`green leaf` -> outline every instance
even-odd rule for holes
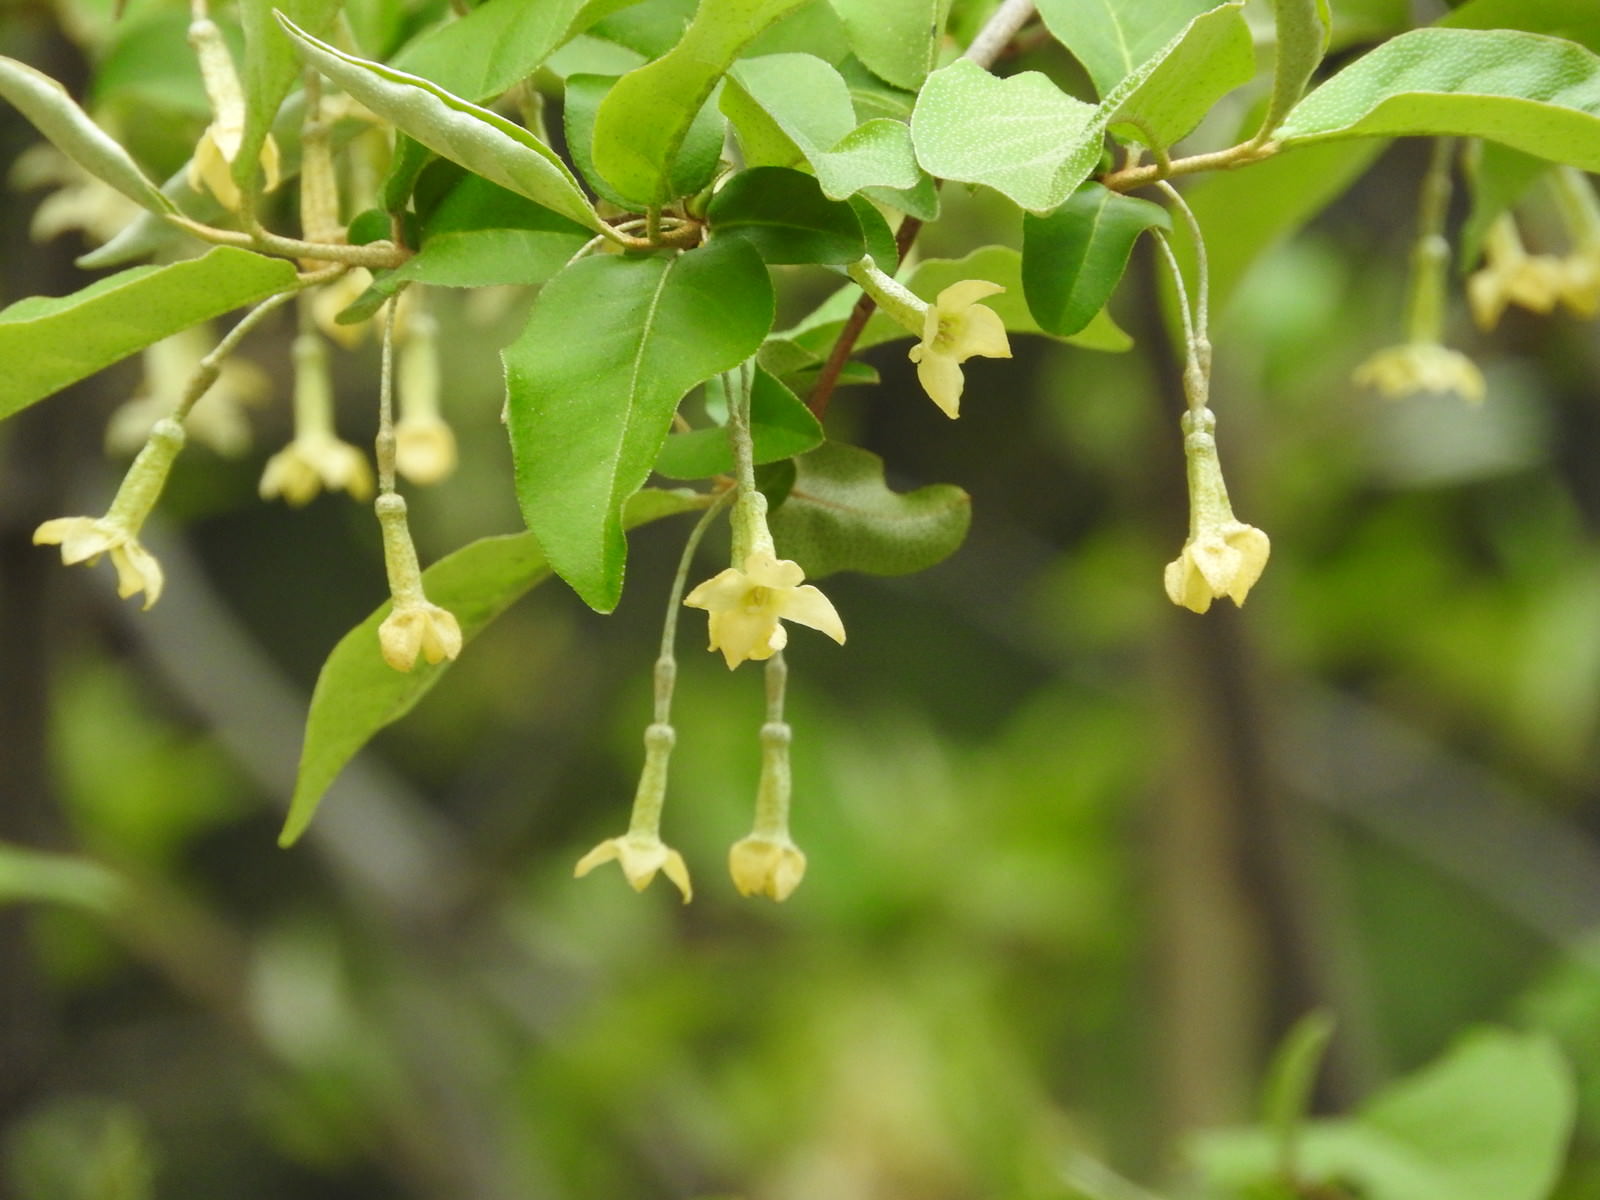
[[[1471,207],[1458,239],[1458,264],[1463,271],[1470,270],[1480,258],[1484,240],[1490,226],[1498,216],[1519,202],[1533,184],[1553,169],[1547,160],[1519,152],[1493,142],[1477,143],[1474,164],[1470,172]]]
[[[1215,6],[1216,0],[1039,0],[1037,7],[1046,27],[1084,66],[1101,97],[1108,96],[1116,86],[1181,33],[1194,18]]]
[[[1575,1097],[1570,1070],[1549,1038],[1489,1029],[1470,1034],[1438,1062],[1380,1092],[1354,1118],[1311,1122],[1302,1126],[1297,1161],[1301,1179],[1311,1184],[1336,1182],[1379,1200],[1545,1200],[1559,1175],[1574,1117]],[[1190,1150],[1212,1186],[1236,1192],[1277,1176],[1277,1146],[1269,1130],[1208,1133],[1195,1141]]]
[[[1339,73],[1305,98],[1273,135],[1286,146],[1356,136],[1449,135],[1482,137],[1545,158],[1600,172],[1600,58],[1581,46],[1548,36],[1503,30],[1420,29],[1392,39]]]
[[[845,569],[886,576],[911,573],[928,568],[952,554],[964,541],[971,519],[970,497],[961,488],[946,484],[929,485],[908,493],[896,493],[886,485],[882,460],[875,454],[846,444],[829,442],[795,460],[797,475],[787,498],[770,516],[770,526],[781,555],[799,563],[809,578],[818,578]]]
[[[1123,275],[1135,241],[1149,228],[1171,229],[1171,218],[1165,209],[1152,202],[1115,193],[1094,182],[1082,186],[1064,205],[1046,216],[1025,215],[1023,235],[1022,280],[1029,309],[1043,330],[1062,336],[1078,333],[1104,308]]]
[[[758,349],[772,322],[774,299],[766,268],[752,246],[742,238],[726,237],[683,255],[584,258],[558,274],[540,292],[522,334],[503,353],[507,376],[510,430],[521,512],[557,571],[592,608],[610,612],[620,595],[626,552],[620,521],[624,501],[643,484],[661,448],[678,402],[695,385],[742,362]]]
[[[298,29],[279,15],[306,61],[365,106],[397,126],[403,132],[439,154],[586,227],[599,231],[603,226],[574,177],[557,155],[522,127],[447,92],[433,83],[334,49]]]
[[[129,268],[61,298],[31,297],[0,310],[0,360],[8,364],[0,380],[0,419],[9,415],[152,344],[193,325],[294,287],[297,276],[292,263],[229,247],[217,247],[200,258],[165,265]]]
[[[787,387],[767,371],[757,367],[751,391],[751,428],[754,445],[754,462],[759,465],[780,461],[811,450],[824,440],[821,425],[802,401]],[[654,466],[657,473],[672,479],[696,479],[734,472],[734,463],[726,429],[721,426],[668,435]]]
[[[1332,30],[1324,0],[1272,0],[1276,33],[1276,47],[1273,88],[1267,112],[1261,126],[1262,137],[1271,133],[1299,101],[1327,48]]]
[[[1193,19],[1175,38],[1150,59],[1107,102],[1120,97],[1108,125],[1132,124],[1143,142],[1165,149],[1189,133],[1222,97],[1253,77],[1256,66],[1250,29],[1242,14],[1243,0],[1232,0]]]
[[[651,196],[628,195],[607,181],[594,164],[592,151],[597,110],[621,77],[578,74],[568,76],[564,97],[563,118],[568,148],[580,173],[600,196],[624,209],[637,211],[654,203]],[[719,167],[725,139],[725,122],[713,97],[706,101],[690,126],[672,166],[667,190],[674,196],[693,195],[710,185]]]
[[[342,6],[342,0],[240,0],[240,18],[245,37],[244,87],[246,98],[246,119],[240,146],[231,166],[234,179],[243,190],[250,191],[258,169],[258,155],[284,99],[295,82],[301,68],[293,44],[274,20],[274,9],[314,36],[326,36]]]
[[[1298,1173],[1297,1153],[1299,1130],[1307,1115],[1313,1087],[1335,1027],[1333,1017],[1325,1011],[1315,1011],[1300,1019],[1284,1038],[1269,1067],[1263,1089],[1263,1120],[1276,1139],[1278,1168],[1292,1177]]]
[[[430,80],[446,91],[478,103],[498,96],[534,72],[571,33],[584,6],[581,0],[488,0],[459,18],[433,29],[406,46],[392,61],[393,68]]]
[[[860,260],[866,248],[860,221],[850,203],[826,198],[814,177],[783,167],[759,167],[735,174],[714,196],[707,213],[712,230],[718,233],[735,233],[748,239],[769,264],[827,263],[844,264]]]
[[[625,195],[647,197],[652,204],[671,199],[672,168],[696,115],[710,98],[715,85],[748,42],[776,20],[798,7],[805,0],[704,0],[680,42],[664,56],[623,76],[601,105],[596,118],[593,154],[595,167]]]
[[[452,665],[449,660],[431,666],[421,662],[409,673],[396,672],[385,663],[379,651],[378,628],[392,607],[387,601],[339,641],[322,667],[312,696],[295,789],[279,845],[290,847],[307,828],[329,786],[353,757],[379,731],[408,713]],[[459,622],[465,646],[521,596],[548,577],[551,571],[533,535],[527,533],[483,538],[439,560],[422,574],[429,600],[449,610]],[[704,508],[708,498],[693,492],[646,490],[635,495],[625,509],[624,527],[630,529],[670,515]]]
[[[918,163],[935,177],[990,186],[1030,211],[1045,212],[1058,206],[1086,179],[1101,157],[1102,110],[1067,95],[1044,75],[1030,70],[1001,80],[965,58],[930,74],[918,100],[910,124]]]
[[[76,164],[155,214],[176,213],[176,207],[143,173],[122,146],[97,126],[56,80],[16,60],[0,56],[0,95],[17,108],[52,144]]]
[[[1439,27],[1521,30],[1564,38],[1600,52],[1600,5],[1573,2],[1569,0],[1469,0],[1438,20]]]
[[[0,842],[0,907],[23,902],[55,902],[103,913],[114,910],[123,892],[122,880],[105,867],[81,857],[47,852]]]
[[[936,63],[944,22],[950,7],[950,0],[831,0],[832,7],[842,21],[851,47],[859,59],[876,75],[899,88],[914,91],[920,87]]]
[[[882,199],[926,221],[937,216],[936,193],[930,179],[920,171],[913,149],[910,130],[904,122],[889,118],[873,118],[845,135],[832,148],[807,155],[825,194],[839,200],[861,192]]]

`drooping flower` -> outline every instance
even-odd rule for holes
[[[816,586],[802,584],[805,572],[793,560],[777,559],[769,549],[754,549],[746,557],[742,568],[730,567],[694,588],[683,603],[709,611],[710,649],[721,651],[730,670],[746,660],[766,660],[786,645],[787,633],[780,621],[794,621],[820,631],[843,645],[846,633],[835,607]]]
[[[440,412],[441,375],[437,347],[437,323],[429,313],[420,310],[412,300],[410,316],[400,337],[397,383],[401,414],[396,426],[396,469],[411,482],[421,485],[433,484],[451,475],[457,464],[456,438]],[[416,289],[408,289],[404,296],[413,297]]]
[[[806,857],[787,835],[765,835],[753,833],[733,844],[729,854],[729,870],[736,887],[743,896],[762,895],[779,902],[786,900],[800,884],[806,868]]]
[[[597,866],[613,861],[617,861],[631,887],[642,892],[660,871],[679,889],[686,904],[692,899],[692,887],[686,865],[680,853],[664,844],[656,833],[630,831],[622,836],[602,841],[579,860],[574,869],[574,877],[583,877]]]
[[[1003,286],[984,280],[963,280],[944,288],[924,314],[921,341],[910,349],[909,358],[917,364],[917,376],[927,394],[952,420],[959,415],[959,403],[965,383],[960,363],[973,356],[1010,358],[1011,352],[1002,318],[992,309],[977,302],[985,297],[1005,291]]]
[[[1483,376],[1471,359],[1436,342],[1412,342],[1379,351],[1356,368],[1352,378],[1359,385],[1371,387],[1390,398],[1403,398],[1411,395],[1456,393],[1472,403],[1482,402],[1486,392]]]
[[[147,347],[143,353],[143,382],[138,394],[115,410],[107,424],[105,443],[108,453],[129,454],[142,445],[156,421],[178,409],[193,378],[215,341],[204,322]],[[189,441],[205,445],[225,457],[239,456],[249,448],[251,430],[243,408],[266,397],[271,385],[265,371],[247,360],[230,356],[220,364],[216,378],[183,420]]]
[[[203,82],[214,116],[198,143],[188,166],[189,185],[197,191],[207,188],[224,208],[236,212],[243,201],[233,177],[233,165],[242,147],[246,118],[246,103],[232,57],[217,25],[204,17],[190,24],[188,37],[197,54]],[[281,176],[278,146],[269,132],[259,149],[258,160],[265,177],[265,190],[275,189]]]
[[[1514,217],[1504,212],[1492,224],[1485,242],[1485,266],[1470,277],[1467,284],[1468,298],[1476,323],[1485,330],[1494,328],[1509,303],[1541,314],[1549,313],[1562,297],[1568,274],[1563,260],[1548,255],[1527,253],[1517,230]]]
[[[396,602],[390,614],[381,624],[379,630],[380,649],[386,662],[397,671],[410,672],[420,654],[428,664],[436,664],[447,658],[453,660],[459,655],[463,644],[463,636],[456,617],[447,610],[424,599]]]
[[[1183,418],[1190,510],[1190,533],[1177,559],[1167,565],[1164,575],[1165,590],[1173,603],[1201,614],[1207,611],[1214,599],[1225,596],[1240,606],[1263,572],[1270,553],[1270,541],[1264,532],[1234,518],[1216,450],[1214,416],[1208,408],[1187,411]]]
[[[327,431],[313,430],[296,434],[293,440],[267,462],[259,486],[262,499],[282,498],[292,506],[302,506],[310,502],[322,489],[347,491],[355,500],[366,500],[373,492],[372,469],[361,451]]]
[[[1581,318],[1588,319],[1600,314],[1600,243],[1591,243],[1580,247],[1560,261],[1562,272],[1560,293],[1561,301],[1570,312]]]

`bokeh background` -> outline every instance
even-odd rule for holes
[[[1486,371],[1489,402],[1375,400],[1349,383],[1362,358],[1397,339],[1421,147],[1399,144],[1305,232],[1258,261],[1218,318],[1214,407],[1236,511],[1273,537],[1273,560],[1246,607],[1195,615],[1167,603],[1160,574],[1186,533],[1177,375],[1144,249],[1113,307],[1139,348],[1110,356],[1019,338],[1013,362],[972,361],[962,420],[951,424],[919,394],[902,345],[872,352],[885,385],[840,392],[829,427],[885,456],[895,487],[953,481],[973,495],[973,532],[957,556],[918,577],[828,580],[851,635],[844,650],[799,630],[790,645],[796,837],[810,858],[805,884],[785,906],[738,898],[721,864],[749,823],[759,758],[760,675],[701,652],[699,618],[686,619],[665,837],[688,857],[698,895],[686,908],[662,882],[636,896],[610,868],[574,882],[576,857],[623,826],[639,760],[661,609],[687,522],[639,531],[622,608],[601,619],[557,584],[539,587],[478,640],[424,703],[346,771],[298,848],[275,846],[321,657],[385,595],[376,526],[365,507],[327,496],[298,511],[255,498],[262,461],[287,435],[288,321],[269,326],[243,353],[273,380],[242,457],[186,453],[148,540],[168,571],[168,593],[149,614],[116,599],[109,569],[67,570],[29,538],[40,519],[101,509],[122,469],[100,450],[105,421],[138,383],[126,363],[0,425],[0,841],[84,856],[123,880],[114,903],[16,903],[0,908],[0,1193],[34,1200],[703,1197],[886,1200],[1137,1195],[1105,1172],[1181,1191],[1186,1134],[1254,1118],[1266,1058],[1296,1018],[1322,1007],[1339,1021],[1315,1108],[1341,1112],[1485,1022],[1554,1033],[1577,1072],[1583,1104],[1563,1196],[1600,1195],[1600,851],[1600,473],[1600,341],[1595,323],[1513,312],[1488,336],[1453,309],[1450,334]],[[519,526],[499,414],[499,358],[528,297],[439,295],[450,417],[463,443],[461,471],[412,502],[424,559]],[[80,236],[30,240],[36,190],[0,205],[0,300],[73,290]],[[82,87],[90,66],[50,5],[0,6],[0,49]],[[205,122],[198,87],[138,95],[145,154],[169,172]],[[951,255],[1018,235],[1016,217],[954,187],[923,251]],[[343,433],[370,445],[377,353],[370,343],[338,358]],[[13,163],[35,135],[0,110],[0,164]],[[828,282],[796,271],[784,281],[794,314]],[[718,567],[719,534],[695,574]]]

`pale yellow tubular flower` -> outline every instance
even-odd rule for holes
[[[412,311],[400,348],[397,380],[401,415],[394,429],[396,440],[396,468],[403,477],[419,485],[430,485],[450,476],[457,464],[456,438],[439,411],[441,384],[434,317],[424,311]]]
[[[194,190],[208,189],[228,211],[237,211],[243,201],[232,174],[232,165],[242,147],[246,116],[246,103],[233,60],[217,25],[204,17],[190,24],[188,38],[196,53],[213,118],[198,143],[188,166],[188,182]],[[280,180],[280,155],[274,139],[268,134],[257,156],[265,177],[265,190],[273,190]]]
[[[140,392],[113,412],[106,429],[105,447],[112,454],[131,453],[141,446],[156,422],[174,411],[183,399],[190,382],[215,341],[208,325],[202,323],[147,347],[143,353],[144,380]],[[270,392],[270,380],[260,366],[232,356],[223,361],[215,380],[185,417],[184,425],[189,441],[205,445],[224,457],[235,457],[248,451],[252,433],[243,408],[260,402]]]
[[[1214,599],[1225,596],[1241,606],[1262,573],[1270,555],[1270,541],[1264,532],[1234,518],[1220,466],[1214,437],[1215,419],[1209,408],[1185,413],[1183,423],[1190,506],[1190,531],[1178,558],[1167,565],[1164,575],[1164,588],[1173,603],[1201,614],[1207,611]]]
[[[333,397],[325,347],[316,333],[306,332],[296,336],[293,351],[295,362],[295,431],[290,443],[267,462],[258,488],[263,499],[280,497],[293,506],[305,505],[322,489],[347,491],[353,499],[364,500],[372,495],[374,483],[371,467],[362,451],[338,438],[333,430]]]
[[[574,878],[581,878],[598,866],[611,861],[618,863],[628,882],[637,891],[642,892],[660,871],[679,889],[686,904],[692,899],[692,886],[686,865],[680,853],[664,844],[656,833],[631,833],[603,841],[582,857],[574,868]]]
[[[806,856],[786,834],[762,835],[753,833],[737,842],[729,849],[729,873],[742,896],[765,896],[777,902],[785,901],[801,883],[806,867]]]
[[[754,549],[747,555],[742,568],[730,567],[692,589],[683,604],[709,612],[710,649],[721,651],[730,670],[747,660],[766,660],[786,645],[787,632],[780,622],[787,619],[817,630],[843,645],[846,633],[835,607],[817,587],[803,584],[804,572],[793,560],[777,559],[768,549]]]
[[[1479,403],[1485,398],[1486,388],[1482,373],[1469,357],[1435,342],[1415,342],[1380,350],[1356,368],[1352,378],[1358,385],[1370,387],[1389,398],[1396,399],[1419,394],[1458,394],[1471,403]]]
[[[54,190],[40,202],[31,219],[29,229],[30,237],[37,242],[49,241],[69,230],[81,230],[92,243],[101,244],[109,241],[129,225],[143,210],[132,200],[82,169],[47,142],[30,147],[19,155],[9,174],[10,183],[20,191],[53,186]]]
[[[1485,242],[1486,265],[1470,277],[1467,286],[1469,303],[1476,323],[1484,330],[1493,329],[1510,303],[1540,314],[1549,313],[1562,297],[1567,274],[1563,261],[1552,256],[1527,254],[1511,213],[1503,213],[1492,223]]]
[[[419,653],[430,665],[458,657],[463,644],[463,636],[456,617],[446,609],[424,600],[397,601],[391,613],[379,626],[380,650],[389,666],[403,673],[413,670]]]
[[[371,320],[342,324],[336,318],[367,290],[373,280],[366,268],[356,267],[345,272],[331,282],[316,289],[311,299],[311,309],[314,321],[320,330],[346,350],[352,350],[361,344],[371,326]]]
[[[1010,358],[1011,352],[1003,321],[994,310],[978,303],[982,298],[1005,291],[1003,286],[984,280],[962,280],[943,289],[925,314],[921,341],[909,351],[910,360],[917,364],[918,379],[934,403],[952,419],[958,417],[964,379],[960,364],[972,356]]]

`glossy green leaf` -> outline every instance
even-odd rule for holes
[[[774,299],[766,268],[750,243],[728,236],[689,253],[643,257],[592,256],[571,265],[542,288],[521,335],[503,353],[507,375],[510,431],[521,512],[557,571],[592,608],[610,612],[620,595],[626,552],[621,526],[622,505],[644,483],[665,439],[677,403],[695,385],[742,362],[756,351],[771,325]]]
[[[751,242],[769,264],[827,263],[844,264],[859,260],[866,250],[860,221],[849,203],[827,198],[814,177],[783,167],[760,167],[735,174],[714,196],[707,213],[713,232],[738,234]]]
[[[61,903],[101,913],[109,912],[115,908],[123,892],[123,881],[107,868],[81,857],[44,851],[0,842],[0,909],[13,904],[31,902]]]
[[[602,176],[593,159],[594,132],[598,109],[620,77],[576,74],[568,77],[564,94],[563,119],[569,153],[583,178],[602,197],[624,209],[639,211],[653,202],[650,196],[628,195]],[[667,190],[674,196],[694,195],[709,186],[718,171],[725,140],[725,121],[713,98],[707,100],[692,123],[672,164]]]
[[[792,391],[766,370],[757,367],[751,391],[751,425],[755,464],[762,465],[787,459],[815,448],[824,440],[820,422]],[[734,463],[726,429],[720,426],[669,435],[655,463],[656,472],[671,479],[696,479],[734,472]]]
[[[409,673],[396,672],[385,663],[379,651],[378,628],[392,607],[387,601],[341,639],[323,665],[312,696],[294,794],[278,844],[290,847],[306,830],[331,783],[355,755],[378,731],[407,714],[452,665],[449,659],[434,666],[421,662]],[[460,625],[465,647],[518,598],[551,575],[548,564],[533,535],[527,533],[483,538],[439,560],[422,574],[428,599],[452,612]],[[647,490],[636,494],[624,510],[624,528],[631,528],[665,517],[705,507],[708,498],[694,492]]]
[[[164,265],[129,268],[64,297],[30,297],[0,310],[0,360],[8,364],[0,380],[0,417],[5,417],[152,344],[196,324],[293,287],[297,278],[293,263],[234,248],[218,246],[199,258]]]
[[[1062,206],[1046,216],[1025,215],[1023,235],[1022,280],[1029,309],[1043,330],[1063,336],[1079,332],[1104,308],[1121,279],[1136,240],[1148,229],[1170,230],[1171,218],[1164,208],[1149,201],[1113,192],[1097,183],[1085,184]]]
[[[57,81],[27,65],[7,57],[0,57],[0,95],[22,113],[52,144],[75,163],[151,212],[161,214],[176,212],[175,206],[144,174],[121,145],[97,126]]]
[[[659,203],[671,198],[672,169],[693,121],[736,56],[759,33],[805,0],[703,0],[681,41],[664,56],[623,76],[601,105],[596,118],[593,150],[596,169],[623,193]]]
[[[1196,17],[1214,7],[1217,0],[1039,0],[1038,10],[1049,31],[1084,65],[1102,98],[1178,35]]]
[[[1243,0],[1232,0],[1195,18],[1117,90],[1115,109],[1108,124],[1133,124],[1139,139],[1164,149],[1191,132],[1218,100],[1254,77],[1255,59],[1250,29],[1242,14]]]
[[[447,91],[474,102],[483,102],[500,95],[535,71],[571,33],[584,6],[582,0],[490,0],[413,41],[391,60],[393,68],[430,80]]]
[[[951,555],[964,541],[971,519],[971,498],[962,488],[946,484],[929,485],[907,493],[896,493],[885,484],[883,460],[873,453],[846,444],[829,442],[795,460],[796,476],[787,498],[770,516],[770,526],[781,555],[799,563],[809,578],[818,578],[845,569],[880,575],[908,574],[923,570]]]
[[[1396,37],[1349,66],[1303,99],[1273,135],[1285,146],[1357,136],[1450,135],[1483,137],[1538,156],[1600,172],[1600,57],[1578,45],[1543,35],[1501,30],[1423,29]]]
[[[862,63],[879,77],[900,88],[916,91],[936,64],[945,19],[950,7],[950,0],[829,0],[843,23],[851,48]]]
[[[449,93],[430,82],[336,50],[298,29],[279,15],[307,62],[368,108],[396,125],[400,130],[437,153],[486,178],[593,230],[603,226],[571,173],[555,153],[522,127]]]
[[[249,190],[259,169],[258,154],[284,100],[302,68],[293,44],[274,19],[274,8],[313,36],[326,36],[342,6],[342,0],[240,0],[240,18],[245,38],[243,81],[246,99],[246,120],[240,146],[232,164],[233,176],[242,189]]]
[[[1332,30],[1324,0],[1272,0],[1276,40],[1273,87],[1267,111],[1261,126],[1262,135],[1270,133],[1298,103],[1327,48]]]
[[[1069,96],[1040,72],[1028,71],[1002,79],[964,58],[931,74],[920,95],[910,125],[918,163],[934,177],[988,185],[1030,211],[1045,212],[1058,206],[1086,179],[1101,157],[1102,110]]]

